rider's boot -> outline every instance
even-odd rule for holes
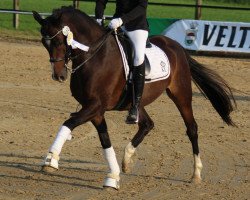
[[[145,63],[144,61],[141,65],[133,67],[133,71],[132,78],[133,76],[134,94],[134,100],[132,105],[129,111],[126,121],[126,123],[131,124],[133,124],[138,123],[139,119],[139,109],[140,103],[142,96],[144,86],[145,78]]]

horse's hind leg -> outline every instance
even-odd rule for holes
[[[167,90],[167,93],[169,96],[174,102],[179,110],[184,121],[187,129],[187,134],[191,142],[193,151],[194,159],[194,170],[192,180],[193,182],[197,183],[201,182],[201,177],[202,163],[200,158],[198,142],[198,127],[194,118],[193,113],[191,102],[192,100],[192,95],[191,88],[190,88],[189,92],[187,88],[185,88],[185,92],[176,92],[176,94],[174,90]]]
[[[120,169],[117,161],[115,152],[112,146],[111,147],[111,142],[108,134],[106,122],[104,117],[102,116],[97,116],[91,121],[97,130],[101,144],[103,148],[103,152],[106,159],[108,163],[110,171],[106,177],[104,181],[104,187],[111,187],[117,189],[119,189],[120,173]]]
[[[133,162],[132,157],[134,155],[136,148],[142,142],[144,138],[154,126],[154,124],[150,117],[148,115],[144,108],[142,108],[141,107],[139,115],[140,113],[139,124],[138,122],[139,129],[138,131],[129,144],[125,147],[123,160],[122,163],[122,169],[124,173],[127,173],[131,171],[132,166]]]

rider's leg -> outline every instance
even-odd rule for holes
[[[148,36],[148,31],[142,30],[137,30],[133,31],[129,31],[131,32],[126,31],[126,33],[132,42],[135,51],[135,55],[133,65],[133,76],[134,90],[135,94],[134,101],[131,108],[130,107],[129,113],[127,119],[127,123],[137,123],[139,120],[139,108],[144,86],[145,76],[145,61],[144,63],[145,55],[146,43]]]

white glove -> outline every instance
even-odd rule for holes
[[[102,19],[96,19],[96,21],[101,27],[102,23]]]
[[[109,24],[108,26],[109,28],[114,30],[121,26],[123,23],[123,22],[121,18],[114,18],[116,19],[112,19]]]

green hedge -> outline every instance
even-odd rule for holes
[[[250,5],[250,0],[202,0],[202,2],[204,5],[208,5],[212,4],[215,5],[216,3],[220,4],[234,4],[231,6],[234,6],[238,4],[240,6],[245,4],[246,6],[246,4]],[[167,3],[175,3],[179,4],[177,3],[184,4],[195,4],[196,2],[196,0],[149,0],[149,2]],[[231,5],[227,5],[229,6]]]
[[[203,2],[207,2],[210,1],[224,3],[228,3],[243,4],[250,4],[250,0],[207,0]]]
[[[23,34],[28,36],[26,37],[35,36],[40,36],[39,30],[40,28],[39,24],[35,21],[31,15],[20,15],[20,25],[18,30],[15,30],[12,25],[13,14],[0,13],[0,35],[3,35],[3,32],[8,35],[19,34]],[[152,18],[175,19],[194,19],[195,9],[190,7],[181,7],[163,6],[159,6],[149,5],[147,14],[148,18]],[[223,10],[203,8],[202,11],[202,20],[219,21],[242,22],[250,22],[250,16],[249,11],[231,10]],[[70,0],[20,0],[20,9],[29,11],[34,10],[38,12],[51,12],[53,8],[58,8],[64,5],[72,5],[72,1]],[[235,6],[244,7],[250,7],[250,0],[203,0],[203,5]],[[88,14],[94,14],[95,4],[92,2],[80,2],[80,9]],[[149,2],[173,3],[184,4],[195,4],[196,0],[149,0]],[[5,9],[12,9],[13,5],[13,0],[0,0],[0,8]],[[115,8],[115,4],[108,4],[107,8],[105,11],[105,15],[113,15]],[[248,5],[244,5],[239,3],[223,3],[223,1],[241,1],[244,3],[248,3]]]

